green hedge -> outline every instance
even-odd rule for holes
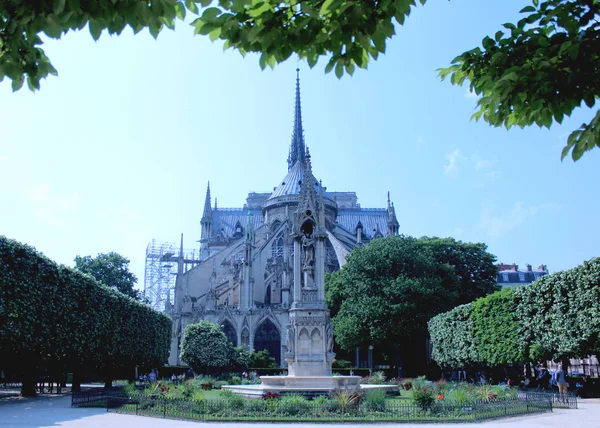
[[[595,258],[575,268],[542,277],[530,285],[504,289],[469,304],[461,306],[432,318],[428,324],[433,349],[432,358],[442,367],[458,368],[474,364],[500,365],[548,359],[557,360],[600,353],[600,258]]]
[[[26,372],[39,368],[62,371],[69,369],[109,372],[113,369],[141,365],[161,366],[168,358],[171,332],[171,322],[170,318],[129,297],[102,285],[91,277],[54,262],[33,248],[0,235],[0,346],[4,367],[20,368]]]
[[[475,364],[480,361],[473,333],[473,321],[470,317],[472,309],[472,303],[459,306],[450,311],[438,315],[432,318],[428,324],[431,340],[433,345],[432,354],[432,359],[438,362],[443,362],[444,367],[448,367],[456,369],[469,365]]]

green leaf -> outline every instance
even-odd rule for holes
[[[20,77],[13,78],[11,85],[13,93],[19,90],[23,86],[24,80],[23,76],[18,76]]]
[[[534,12],[536,11],[536,8],[533,6],[527,6],[522,9],[521,9],[519,13],[523,13]]]
[[[48,15],[44,21],[43,32],[52,38],[58,39],[61,35],[63,30],[62,25],[58,22],[54,16]]]
[[[207,23],[211,22],[216,20],[219,15],[221,14],[221,10],[218,8],[214,7],[210,7],[210,8],[205,9],[201,17],[202,20]]]
[[[154,39],[157,39],[162,27],[162,23],[158,20],[153,20],[149,25],[149,31],[151,35],[152,35]]]
[[[210,40],[214,42],[214,41],[218,39],[221,34],[222,29],[221,27],[217,27],[217,28],[210,32],[209,35]]]
[[[587,106],[587,107],[591,108],[594,106],[595,102],[595,97],[592,93],[588,93],[584,95],[584,101]]]
[[[64,10],[65,6],[65,0],[54,0],[53,11],[54,14],[57,15],[61,14]]]
[[[99,38],[101,34],[104,27],[96,20],[92,19],[90,19],[89,24],[89,30],[94,40],[97,41]]]
[[[178,2],[175,5],[176,17],[181,20],[184,20],[186,15],[186,9],[185,7],[182,3]]]
[[[335,74],[340,80],[343,75],[344,68],[341,61],[338,61],[335,70]]]
[[[187,9],[191,11],[192,13],[197,14],[199,13],[199,10],[197,6],[195,1],[191,0],[186,0],[185,2]]]

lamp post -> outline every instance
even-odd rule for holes
[[[368,350],[368,363],[370,374],[370,375],[372,374],[373,364],[373,351],[374,347],[373,345],[369,345]]]

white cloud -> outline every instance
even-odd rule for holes
[[[486,177],[490,178],[494,178],[499,175],[499,171],[490,170],[497,162],[494,160],[482,159],[477,152],[469,156],[466,156],[461,153],[460,149],[455,149],[455,150],[445,155],[447,162],[444,166],[444,173],[449,176],[454,177],[458,177],[460,169],[465,168],[477,171],[485,172]]]
[[[499,238],[524,223],[528,220],[537,216],[540,212],[548,210],[559,209],[563,207],[561,205],[552,203],[537,205],[526,205],[522,202],[515,202],[508,212],[500,215],[496,214],[494,207],[484,205],[478,227],[485,230],[490,238]]]
[[[4,155],[0,155],[0,162],[5,161],[9,160],[8,159],[8,157]]]
[[[458,176],[459,167],[461,163],[465,158],[461,154],[460,149],[455,149],[453,152],[446,154],[447,163],[444,166],[444,174],[452,176]]]

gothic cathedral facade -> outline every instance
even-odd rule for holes
[[[219,208],[215,199],[213,207],[209,185],[207,189],[204,209],[201,221],[200,262],[187,272],[179,268],[175,286],[174,305],[169,309],[173,322],[173,332],[169,365],[180,365],[180,341],[186,325],[201,320],[218,323],[234,346],[244,346],[256,350],[266,349],[282,367],[286,367],[284,356],[290,352],[288,325],[292,303],[295,299],[325,301],[313,285],[323,280],[317,276],[340,269],[354,247],[363,245],[378,237],[398,235],[399,225],[388,193],[387,208],[361,208],[355,192],[329,192],[313,174],[310,154],[304,140],[301,111],[299,77],[296,84],[294,125],[287,166],[287,174],[271,193],[250,193],[243,208]],[[302,237],[295,237],[294,232],[300,207],[304,216],[315,214],[320,219],[319,236],[309,227],[302,230]],[[303,207],[307,200],[306,194],[311,187],[316,198],[315,207]],[[316,256],[324,265],[324,269],[312,269]],[[315,252],[314,240],[321,242],[319,254]],[[294,252],[301,252],[301,257],[294,257]]]

